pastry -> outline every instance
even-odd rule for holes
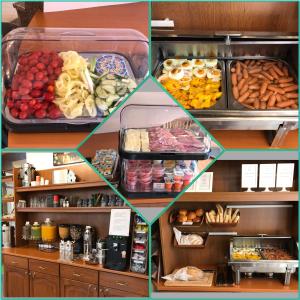
[[[196,213],[192,211],[190,212],[189,212],[187,216],[188,220],[192,220],[191,221],[196,218]]]
[[[198,208],[195,212],[197,217],[202,217],[204,215],[204,211],[201,207],[199,210]]]
[[[179,215],[183,215],[184,216],[188,214],[186,213],[188,213],[186,209],[180,209],[179,211]]]
[[[181,215],[180,214],[177,218],[178,222],[187,222],[188,220],[187,216]]]

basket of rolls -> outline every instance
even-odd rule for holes
[[[201,208],[199,208],[194,210],[181,209],[172,211],[169,218],[170,223],[174,226],[199,226],[203,223],[205,215],[205,211]]]
[[[240,213],[239,209],[237,209],[233,210],[232,208],[228,208],[224,209],[220,204],[216,204],[216,210],[213,209],[208,212],[205,213],[205,215],[206,223],[213,226],[236,226],[240,221]]]

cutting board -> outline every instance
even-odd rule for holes
[[[166,280],[164,283],[165,286],[170,286],[193,287],[191,286],[200,287],[209,287],[213,285],[214,272],[205,272],[205,274],[202,280],[196,281],[174,281]]]

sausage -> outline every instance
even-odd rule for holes
[[[267,78],[272,81],[274,79],[271,75],[266,72],[265,73],[264,71],[260,73],[265,76]]]
[[[254,90],[259,90],[260,88],[261,87],[257,84],[251,84],[253,85],[249,85],[249,89]]]
[[[253,74],[258,73],[261,71],[261,68],[254,68],[250,70],[249,69],[249,74]]]
[[[272,68],[273,65],[271,64],[265,64],[263,67],[263,71],[267,71],[271,68]]]
[[[245,65],[248,66],[249,66],[250,60],[245,60]]]
[[[285,94],[285,91],[282,89],[272,85],[269,85],[268,88],[268,90],[281,94]]]
[[[298,93],[288,93],[284,95],[289,99],[299,98],[298,97]]]
[[[287,86],[289,87],[285,87],[282,89],[286,92],[289,92],[298,90],[298,85],[294,84],[296,85]]]
[[[266,81],[262,83],[260,90],[260,94],[262,97],[263,93],[264,95],[266,91],[268,86],[268,84]]]
[[[237,86],[234,86],[233,89],[233,94],[235,99],[237,100],[239,97],[239,91]]]
[[[245,68],[243,69],[243,77],[244,79],[248,79],[249,75],[247,70],[247,68]],[[246,66],[247,67],[247,66]]]
[[[295,85],[294,84],[294,82],[289,82],[287,83],[281,83],[280,82],[279,87],[283,88],[291,86]]]
[[[241,67],[240,62],[237,62],[236,65],[236,73],[239,74],[241,73]]]
[[[283,62],[281,61],[280,60],[277,64],[277,66],[281,69],[283,66]]]
[[[295,104],[295,101],[293,100],[287,100],[289,101],[284,101],[276,104],[277,107],[284,108],[288,107]]]
[[[254,102],[254,107],[255,109],[259,109],[260,105],[260,103],[259,99],[256,99]]]
[[[234,72],[231,76],[232,83],[235,87],[237,84],[237,76]]]
[[[274,95],[276,96],[276,100],[277,102],[281,102],[282,100],[282,96],[279,94]]]
[[[270,72],[272,76],[276,79],[279,79],[279,77],[277,73],[275,72],[274,68],[270,68],[269,72]]]
[[[249,67],[251,67],[255,65],[255,60],[251,60],[249,64]]]
[[[235,68],[231,68],[231,73],[235,73],[236,71],[236,69]]]
[[[244,63],[240,61],[240,65],[244,68],[247,68],[247,65]]]
[[[240,95],[242,95],[248,91],[248,84],[246,84],[248,83],[244,84],[243,88],[240,90]]]
[[[243,87],[245,83],[246,82],[244,78],[242,78],[238,84],[237,86],[240,91]]]
[[[237,80],[238,82],[243,79],[241,72],[240,74],[237,74]]]
[[[271,96],[268,102],[267,107],[273,107],[275,105],[276,101],[276,95],[275,94],[271,95]]]
[[[255,108],[251,105],[247,105],[249,104],[242,103],[242,105],[250,109],[254,109]]]
[[[266,102],[260,102],[260,109],[266,109],[267,107],[267,106]]]
[[[254,77],[254,78],[249,77],[248,79],[248,81],[249,79],[248,84],[251,85],[257,82],[258,80],[258,79]]]
[[[274,65],[273,68],[274,71],[281,77],[285,76],[284,75],[284,74],[278,66]]]
[[[293,109],[298,109],[298,105],[296,104],[292,104],[291,107]]]
[[[273,93],[272,91],[270,91],[266,92],[266,93],[263,97],[262,96],[260,100],[263,101],[268,101],[270,97]]]
[[[245,93],[237,99],[239,100],[237,101],[241,102],[245,101],[249,96],[250,94],[251,93],[247,92]]]
[[[285,83],[292,82],[294,80],[293,77],[290,77],[286,78],[282,78],[277,81],[280,83]]]
[[[243,104],[251,104],[255,102],[256,98],[253,97],[253,99],[250,94],[249,98],[244,101]]]
[[[283,66],[282,70],[285,76],[288,77],[289,76],[289,72],[287,66]]]
[[[259,93],[260,94],[257,90],[256,92],[252,92],[249,97],[251,98],[255,98],[259,97]]]

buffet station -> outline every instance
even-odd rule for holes
[[[152,225],[152,260],[154,264],[152,271],[153,288],[157,292],[277,292],[297,293],[298,289],[298,266],[299,262],[298,251],[298,169],[296,161],[240,160],[219,160],[210,167],[207,173],[212,174],[210,182],[199,177],[194,184],[198,181],[211,187],[210,191],[195,192],[192,187],[185,193]]]
[[[148,295],[148,226],[142,218],[128,207],[86,163],[82,162],[48,169],[36,169],[31,163],[24,163],[20,168],[13,168],[15,216],[14,222],[6,226],[2,234],[5,241],[2,245],[4,276],[4,297],[144,297]],[[15,232],[11,240],[6,241],[7,231]]]

